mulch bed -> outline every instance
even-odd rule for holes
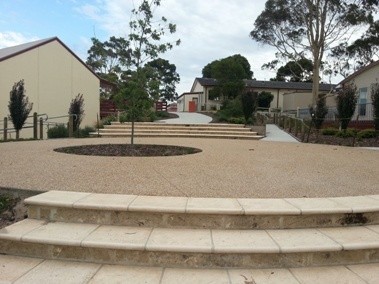
[[[320,144],[335,145],[355,147],[379,147],[379,138],[369,138],[361,139],[350,137],[346,138],[338,137],[331,135],[325,135],[319,134],[317,135],[316,133],[312,132],[309,137],[309,139],[308,143]],[[296,137],[294,133],[289,133],[295,137],[300,141],[302,141],[302,134],[298,133]],[[306,143],[307,139],[307,133],[305,136],[304,143]],[[286,130],[288,133],[288,129]]]
[[[99,156],[103,156],[136,157],[145,157],[168,156],[175,156],[193,154],[203,151],[200,149],[188,147],[165,145],[160,145],[138,144],[133,145],[127,144],[101,144],[99,145],[87,145],[68,147],[54,149],[54,151],[63,153],[80,155]]]
[[[0,194],[0,229],[27,218],[27,209],[25,205],[24,206],[23,198],[11,196],[9,195]]]

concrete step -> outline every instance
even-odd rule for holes
[[[228,132],[251,132],[251,128],[242,126],[240,127],[212,127],[207,125],[203,126],[195,126],[175,125],[171,125],[157,124],[155,125],[147,126],[143,125],[139,125],[135,126],[135,129],[142,130],[170,130],[197,131],[207,131]],[[127,125],[121,124],[117,125],[105,125],[103,129],[122,130],[126,130],[130,131],[131,127],[132,128],[130,124]]]
[[[194,123],[188,124],[181,124],[153,122],[136,122],[134,127],[141,127],[145,126],[146,127],[150,126],[154,127],[158,126],[163,127],[172,127],[176,128],[187,127],[207,128],[211,127],[212,128],[245,128],[245,124],[236,124],[218,123],[198,124]],[[118,126],[116,125],[123,126],[128,126],[130,127],[132,123],[128,122],[121,123],[119,122],[111,122],[112,127],[113,126]]]
[[[51,260],[4,255],[0,255],[0,282],[5,283],[99,283],[116,283],[137,284],[141,283],[154,284],[174,284],[179,283],[183,284],[228,283],[237,284],[270,283],[300,284],[311,283],[349,283],[353,284],[370,283],[379,283],[379,263],[342,266],[331,266],[279,269],[187,269],[167,267],[134,266],[118,265],[110,265],[95,263],[88,263],[71,261]]]
[[[175,133],[135,133],[134,137],[143,137],[147,138],[152,137],[160,138],[158,137],[175,138],[193,138],[228,139],[251,140],[258,140],[263,138],[263,136],[253,135],[245,135],[223,134],[201,134],[193,133],[189,134]],[[120,133],[113,133],[115,132],[108,133],[104,133],[100,131],[99,133],[95,132],[91,132],[90,135],[92,137],[97,137],[97,136],[105,138],[110,138],[114,137],[116,138],[125,137],[129,137],[132,135],[128,132]]]
[[[251,135],[256,135],[257,133],[250,130],[252,129],[242,129],[241,130],[235,129],[231,130],[233,131],[226,130],[220,129],[222,128],[216,129],[204,129],[200,130],[196,129],[184,129],[186,128],[181,129],[159,128],[135,128],[134,132],[145,133],[151,132],[160,133],[186,133],[213,134],[227,134],[246,135],[244,134]],[[104,129],[100,129],[100,132],[131,132],[131,128],[102,128]]]
[[[206,198],[145,196],[58,191],[51,191],[28,198],[24,201],[28,206],[29,218],[58,222],[88,223],[106,225],[119,225],[143,227],[217,229],[282,229],[335,227],[367,225],[374,225],[379,224],[379,195],[351,197],[325,198],[254,199],[238,198]]]
[[[0,254],[17,255],[50,259],[74,260],[92,262],[112,264],[162,266],[190,268],[282,268],[331,265],[346,265],[379,262],[379,225],[370,225],[366,226],[310,229],[266,230],[226,230],[159,228],[118,226],[54,222],[48,222],[41,220],[27,219],[0,230]]]
[[[157,123],[135,123],[135,137],[164,137],[187,138],[204,138],[227,139],[250,139],[255,140],[263,138],[263,136],[258,136],[256,132],[251,131],[251,129],[242,125],[216,124],[191,124],[185,125]],[[113,122],[112,125],[105,125],[103,129],[101,129],[97,132],[90,133],[91,136],[112,137],[130,137],[131,133],[131,123],[123,123]]]

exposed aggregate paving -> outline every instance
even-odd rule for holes
[[[152,138],[136,139],[136,143],[176,145],[194,147],[202,149],[201,153],[191,155],[171,157],[103,157],[72,155],[54,152],[54,148],[76,145],[118,143],[130,143],[128,138],[94,138],[90,139],[66,139],[4,143],[0,143],[0,188],[15,188],[44,191],[56,190],[166,196],[211,197],[279,198],[294,197],[325,197],[379,194],[379,152],[360,148],[293,143],[237,140]]]

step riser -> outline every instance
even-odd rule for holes
[[[226,132],[218,131],[193,131],[183,130],[179,131],[161,130],[153,129],[155,130],[145,130],[137,129],[136,128],[135,133],[155,133],[160,134],[158,133],[167,134],[204,134],[225,135],[258,135],[256,134],[258,133],[249,131],[240,132],[234,131],[236,132],[232,132],[224,131]],[[117,129],[103,129],[98,132],[102,133],[130,133],[131,130]]]
[[[374,225],[379,224],[379,212],[348,214],[322,214],[300,215],[242,215],[192,214],[141,212],[133,211],[99,210],[56,207],[48,207],[33,205],[29,205],[28,214],[29,218],[58,222],[88,223],[104,225],[119,225],[143,227],[186,228],[235,229],[285,229],[308,228],[336,227],[358,225]]]
[[[32,243],[5,240],[0,243],[0,253],[24,256],[29,256],[50,259],[74,260],[110,264],[138,265],[147,266],[162,266],[192,268],[286,268],[319,266],[342,265],[379,262],[379,249],[342,251],[320,252],[286,253],[274,253],[270,254],[254,253],[243,254],[231,253],[226,254],[208,253],[200,253],[145,251],[102,248],[68,246],[60,245]]]
[[[198,124],[176,124],[172,123],[146,122],[136,122],[134,127],[190,127],[207,128],[211,127],[212,128],[245,128],[245,124],[232,124],[218,123]],[[131,127],[132,125],[133,124],[127,122],[123,123],[117,122],[111,122],[111,125],[108,126],[120,126],[124,127],[127,126]]]
[[[264,137],[260,136],[229,136],[203,135],[181,135],[155,134],[157,135],[151,134],[135,134],[134,137],[139,137],[152,138],[156,137],[169,138],[206,138],[223,139],[227,139],[248,140],[258,140]],[[106,134],[98,133],[100,134],[94,133],[90,133],[90,136],[95,137],[99,136],[105,138],[118,138],[129,137],[132,135],[128,134]]]
[[[135,130],[144,131],[174,131],[172,132],[179,131],[191,131],[189,132],[197,131],[202,132],[206,131],[219,132],[251,132],[252,130],[248,128],[232,128],[234,129],[226,128],[193,128],[183,127],[179,128],[163,127],[135,127]],[[132,127],[126,127],[105,126],[105,127],[100,129],[100,131],[102,130],[123,131],[131,131]]]

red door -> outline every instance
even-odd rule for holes
[[[197,108],[197,106],[196,101],[189,101],[189,112],[196,112]]]

